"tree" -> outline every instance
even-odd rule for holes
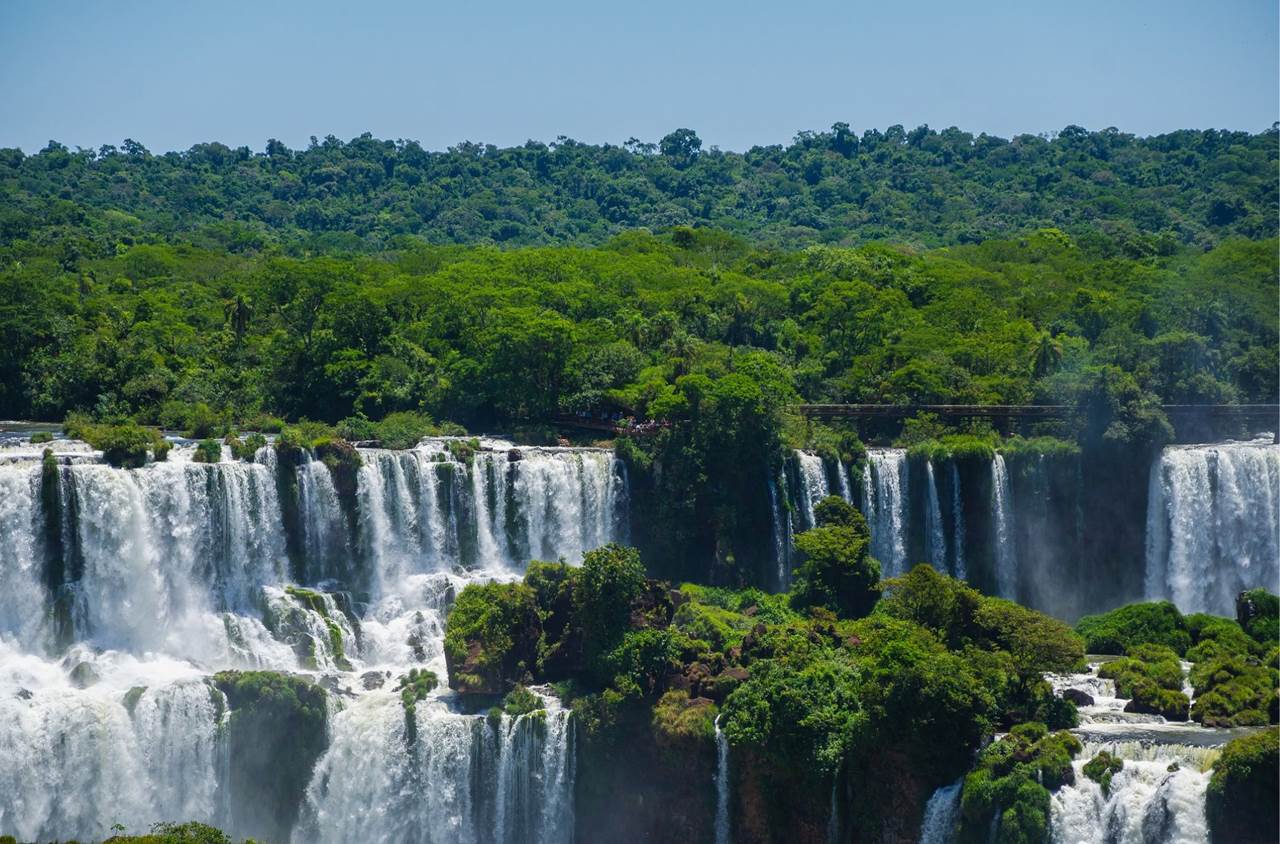
[[[859,617],[869,613],[879,597],[880,563],[870,556],[870,535],[865,520],[858,511],[838,497],[830,496],[819,503],[817,510],[818,526],[798,535],[795,540],[796,547],[804,556],[804,560],[796,570],[793,590],[794,600],[801,606],[824,607],[846,617]]]

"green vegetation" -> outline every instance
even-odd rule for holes
[[[509,717],[518,717],[542,710],[544,706],[540,698],[534,693],[523,686],[518,685],[504,697],[503,710]]]
[[[1115,680],[1117,696],[1131,699],[1125,711],[1162,715],[1166,720],[1187,721],[1190,702],[1182,690],[1183,673],[1177,654],[1171,649],[1161,645],[1144,644],[1129,647],[1129,656],[1103,664],[1098,671],[1098,676]]]
[[[128,419],[113,423],[96,423],[84,414],[70,414],[64,423],[64,432],[68,437],[83,440],[103,452],[103,459],[113,467],[136,468],[143,466],[150,451],[158,460],[168,453],[168,443],[153,429],[143,427]]]
[[[149,833],[140,835],[131,835],[117,834],[105,840],[102,844],[234,844],[233,839],[218,829],[198,822],[175,823],[161,822],[153,825]],[[8,836],[0,836],[0,844],[15,844],[14,839]],[[241,844],[254,844],[253,839],[247,839]]]
[[[1088,653],[1123,655],[1129,648],[1141,644],[1162,645],[1172,649],[1179,656],[1185,654],[1191,644],[1191,636],[1181,614],[1173,604],[1168,602],[1153,602],[1126,605],[1108,613],[1080,618],[1075,630],[1085,639],[1085,648]]]
[[[1100,752],[1084,765],[1082,770],[1085,776],[1099,784],[1104,796],[1109,795],[1110,784],[1113,776],[1124,768],[1124,760],[1104,750]]]
[[[211,681],[224,697],[231,712],[229,722],[230,796],[239,809],[238,819],[248,828],[263,830],[266,840],[287,840],[295,821],[314,766],[327,745],[327,710],[325,690],[305,678],[268,671],[226,671],[215,674]]]
[[[1075,782],[1071,760],[1082,748],[1080,742],[1068,732],[1050,733],[1043,724],[1031,722],[1015,726],[1009,735],[984,750],[974,771],[966,776],[962,792],[960,842],[992,842],[996,844],[1039,844],[1048,840],[1050,790]]]
[[[870,554],[870,533],[861,513],[838,496],[828,496],[815,507],[815,516],[818,526],[800,534],[795,539],[795,547],[803,556],[803,561],[795,572],[795,605],[800,608],[822,606],[844,617],[858,617],[868,614],[879,596],[880,565]]]
[[[1228,743],[1215,763],[1206,798],[1206,813],[1213,841],[1222,844],[1264,844],[1275,840],[1277,795],[1280,791],[1280,730],[1273,727]]]
[[[218,463],[221,458],[221,443],[216,439],[211,438],[202,440],[197,444],[193,458],[193,462],[202,463]]]
[[[633,549],[610,546],[588,554],[581,568],[535,561],[522,582],[468,586],[447,621],[446,653],[454,686],[466,694],[507,694],[505,709],[511,715],[541,706],[524,685],[555,682],[574,710],[585,759],[625,752],[638,768],[669,766],[675,752],[695,770],[707,762],[716,715],[732,747],[761,778],[741,787],[773,824],[797,821],[813,794],[823,794],[846,775],[858,783],[850,823],[865,837],[881,829],[892,792],[909,781],[914,789],[929,789],[953,780],[969,768],[974,754],[994,729],[1039,717],[1065,727],[1076,723],[1073,705],[1055,697],[1041,674],[1078,668],[1083,654],[1080,640],[1066,625],[1006,601],[988,597],[923,565],[887,584],[879,603],[835,602],[830,606],[808,600],[812,587],[798,578],[796,591],[782,595],[686,584],[678,589],[645,577]],[[848,505],[823,502],[820,531],[845,530],[830,539],[843,555],[864,549],[865,537],[854,529]]]
[[[1069,125],[1050,137],[1024,134],[1008,139],[951,128],[889,126],[857,133],[841,121],[826,131],[799,131],[789,145],[756,146],[741,154],[704,147],[694,130],[678,128],[656,142],[591,145],[568,138],[504,148],[468,141],[435,153],[414,142],[377,139],[366,133],[345,142],[330,135],[296,151],[273,139],[259,152],[209,141],[180,152],[153,154],[135,141],[74,151],[54,141],[32,156],[15,149],[0,150],[0,185],[6,211],[0,219],[0,241],[51,241],[69,227],[83,232],[74,243],[82,255],[122,237],[141,239],[172,233],[235,252],[281,246],[294,250],[377,250],[408,234],[433,243],[541,244],[602,242],[622,228],[713,225],[770,245],[865,242],[893,237],[920,244],[967,243],[1048,224],[1126,255],[1157,255],[1186,243],[1202,249],[1234,234],[1260,238],[1274,232],[1276,213],[1276,132],[1179,131],[1143,139],[1111,128],[1096,132]]]

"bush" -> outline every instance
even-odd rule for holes
[[[149,451],[163,448],[164,439],[153,429],[142,427],[130,420],[115,424],[96,424],[83,414],[70,414],[64,424],[64,431],[67,436],[87,442],[94,448],[102,451],[104,460],[112,466],[127,468],[138,468],[145,465]]]
[[[577,575],[574,593],[574,610],[583,634],[584,648],[588,660],[594,660],[614,649],[628,630],[632,604],[641,594],[645,585],[645,570],[636,549],[612,543],[586,553]]]
[[[215,464],[221,461],[221,443],[215,439],[203,439],[196,447],[193,457],[193,462]]]
[[[1156,645],[1140,645],[1132,649],[1130,656],[1104,663],[1098,670],[1098,676],[1115,681],[1118,697],[1131,698],[1135,686],[1145,680],[1153,683],[1159,687],[1177,691],[1181,691],[1183,678],[1182,669],[1177,654],[1167,647]]]
[[[1275,841],[1276,823],[1276,797],[1280,790],[1280,731],[1272,728],[1229,742],[1214,765],[1206,796],[1206,813],[1212,840],[1220,844],[1264,844]]]
[[[663,695],[652,710],[652,725],[657,742],[664,746],[679,746],[689,742],[713,741],[715,733],[715,719],[718,713],[716,706],[707,699],[690,699],[688,692],[683,690],[672,690]]]
[[[30,443],[34,445],[48,443],[53,440],[53,436],[52,432],[46,431],[38,431],[31,434],[30,439]]]
[[[1263,646],[1254,640],[1233,620],[1201,613],[1185,616],[1185,620],[1194,644],[1186,653],[1186,659],[1193,662],[1202,662],[1218,655],[1261,653]]]
[[[1131,604],[1103,614],[1087,616],[1080,619],[1075,628],[1083,639],[1086,653],[1124,655],[1130,648],[1143,644],[1155,644],[1170,647],[1177,655],[1183,655],[1192,644],[1190,632],[1182,615],[1172,603],[1163,601]]]
[[[522,685],[517,685],[504,697],[503,710],[509,717],[519,717],[540,710],[544,708],[542,700],[534,693]]]
[[[1099,784],[1104,795],[1109,797],[1109,788],[1113,775],[1123,769],[1125,760],[1106,751],[1101,751],[1092,759],[1083,766],[1083,772],[1085,776]]]
[[[1190,678],[1197,697],[1190,716],[1207,727],[1259,726],[1280,721],[1280,702],[1277,691],[1277,670],[1274,663],[1263,665],[1252,659],[1237,654],[1216,657],[1193,666]]]

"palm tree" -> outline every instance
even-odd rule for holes
[[[1063,356],[1063,348],[1061,342],[1054,336],[1047,331],[1040,331],[1031,344],[1030,353],[1032,369],[1035,377],[1042,377],[1053,371],[1061,363]]]

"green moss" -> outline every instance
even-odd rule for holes
[[[1123,759],[1113,755],[1106,751],[1101,751],[1092,759],[1083,766],[1083,772],[1085,776],[1099,784],[1104,795],[1109,796],[1109,788],[1113,775],[1123,769],[1124,765]]]
[[[129,689],[123,697],[122,702],[128,712],[132,715],[141,697],[146,691],[146,686],[136,686]]]
[[[1275,841],[1276,821],[1276,796],[1280,791],[1280,730],[1272,728],[1229,742],[1215,763],[1206,796],[1206,813],[1212,840],[1216,844],[1264,844]]]
[[[53,436],[52,432],[46,431],[38,431],[31,434],[30,439],[30,443],[33,445],[48,443],[53,440]]]
[[[1080,618],[1075,630],[1083,637],[1086,652],[1100,654],[1126,654],[1131,648],[1144,644],[1164,645],[1180,656],[1192,645],[1191,635],[1181,614],[1171,602],[1133,603],[1107,613]]]

